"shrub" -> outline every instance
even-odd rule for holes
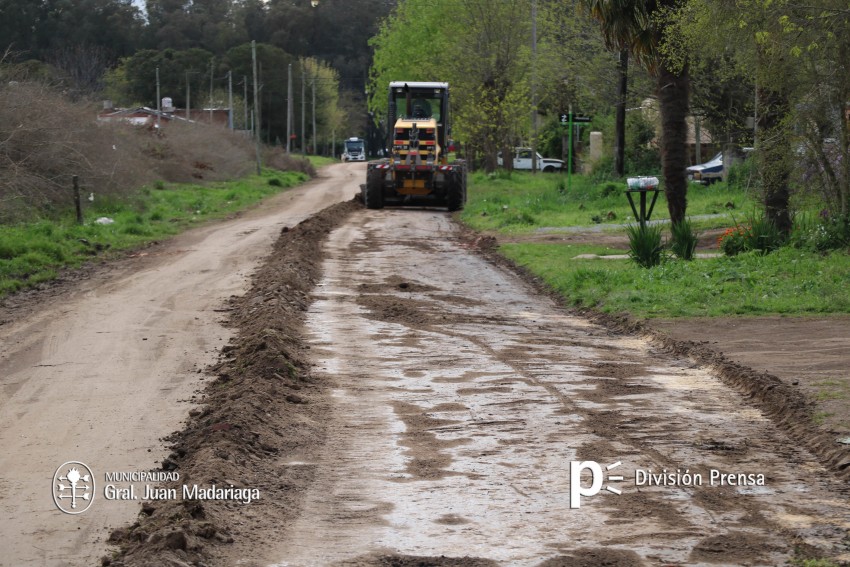
[[[309,159],[298,157],[292,154],[287,154],[282,148],[274,147],[264,149],[262,163],[266,167],[283,171],[295,171],[304,173],[312,177],[316,176],[316,171]]]
[[[505,215],[504,219],[501,221],[500,226],[505,227],[512,225],[519,225],[532,226],[536,224],[537,218],[525,211],[512,211]]]
[[[600,186],[600,195],[604,198],[606,198],[621,192],[626,188],[621,184],[616,183],[612,182],[606,182]]]
[[[3,147],[0,153],[0,223],[10,223],[45,215],[60,216],[72,206],[71,177],[77,174],[83,194],[95,193],[95,205],[84,204],[89,208],[123,201],[147,183],[155,190],[166,190],[168,182],[216,181],[234,179],[251,172],[254,167],[255,151],[252,141],[243,135],[215,125],[171,121],[158,130],[121,123],[98,123],[96,105],[69,101],[60,91],[42,83],[24,80],[14,81],[0,81],[0,139]],[[272,168],[315,175],[315,170],[309,160],[288,156],[281,149],[266,149],[263,163]]]
[[[149,171],[130,130],[96,122],[97,107],[68,101],[61,93],[44,84],[26,81],[4,82],[0,83],[0,134],[3,150],[0,154],[0,222],[14,222],[42,215],[58,215],[72,206],[72,176],[78,175],[81,189],[84,193],[93,192],[99,195],[126,195],[141,184],[151,180]]]
[[[632,224],[627,227],[630,248],[629,257],[641,267],[648,268],[659,265],[662,260],[662,228],[658,225],[646,225]]]
[[[755,159],[749,158],[732,164],[729,169],[727,179],[727,186],[731,189],[746,192],[754,186],[758,179],[758,172]]]
[[[788,241],[786,236],[776,227],[774,223],[764,216],[751,216],[747,225],[737,225],[733,228],[727,229],[718,239],[718,243],[722,251],[729,257],[747,251],[755,251],[761,254],[766,254],[779,248]]]
[[[747,250],[752,250],[764,254],[779,248],[787,241],[785,237],[772,221],[763,216],[750,218],[750,229],[745,234],[745,246]]]
[[[850,246],[850,217],[831,216],[825,211],[819,219],[812,220],[804,216],[796,220],[790,238],[790,242],[794,247],[821,252],[839,249]]]
[[[722,252],[727,256],[734,256],[746,250],[744,237],[746,228],[736,225],[736,227],[728,228],[718,239],[718,245]]]
[[[671,249],[676,256],[685,260],[692,260],[694,255],[698,240],[698,236],[694,230],[689,219],[685,219],[680,222],[672,224],[671,232],[672,236]]]

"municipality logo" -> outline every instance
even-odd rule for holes
[[[63,512],[69,514],[80,514],[86,511],[91,505],[94,499],[95,487],[94,475],[91,469],[83,463],[75,461],[70,461],[61,465],[54,473],[52,491],[55,504]]]

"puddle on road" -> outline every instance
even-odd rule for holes
[[[796,451],[775,452],[789,443],[756,411],[743,405],[707,371],[669,364],[653,355],[642,340],[612,336],[583,320],[566,315],[544,298],[529,295],[525,285],[435,233],[451,234],[442,213],[387,211],[373,218],[360,214],[362,226],[350,225],[332,234],[324,279],[308,317],[317,375],[333,384],[333,410],[328,441],[317,463],[317,480],[306,497],[303,511],[279,549],[280,565],[325,565],[375,553],[486,558],[511,565],[536,565],[549,558],[587,548],[632,550],[651,564],[660,562],[702,564],[713,552],[722,563],[782,564],[792,550],[779,528],[793,529],[806,542],[828,548],[839,545],[847,526],[836,518],[850,517],[847,499],[829,497],[836,485],[824,476],[800,481],[802,466],[816,475],[821,470]],[[766,487],[635,485],[637,472],[683,471],[709,478],[710,471],[765,473],[769,480]],[[605,491],[583,499],[581,509],[570,509],[570,461],[594,460],[603,465],[619,462],[620,481],[607,481],[622,494]],[[604,390],[611,396],[599,395],[599,380],[621,380],[624,388]],[[395,240],[428,242],[416,250]],[[366,233],[381,249],[362,245]],[[390,320],[375,318],[383,310]],[[628,384],[643,388],[629,393]]]

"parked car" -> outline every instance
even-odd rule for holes
[[[518,170],[532,170],[532,150],[529,148],[523,148],[519,147],[514,149],[513,162],[513,169]],[[556,159],[544,158],[537,152],[537,164],[538,170],[545,172],[558,172],[566,169],[566,162]],[[499,166],[503,166],[503,161],[501,151],[496,159]]]
[[[723,176],[724,172],[724,165],[723,152],[720,152],[710,160],[702,164],[691,166],[685,169],[689,180],[700,183],[705,185],[709,185],[715,182],[724,180]],[[755,149],[751,147],[742,147],[738,155],[743,159],[747,159]]]
[[[689,180],[708,185],[714,182],[722,180],[723,170],[723,152],[720,152],[710,160],[702,164],[691,166],[686,169]]]

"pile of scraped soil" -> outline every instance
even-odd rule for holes
[[[234,542],[243,547],[263,546],[263,542],[251,539],[257,525],[285,525],[297,512],[301,490],[312,481],[312,467],[284,466],[283,461],[306,456],[324,440],[325,393],[323,386],[312,379],[302,337],[303,316],[310,303],[310,293],[321,275],[322,245],[328,233],[361,205],[353,200],[332,206],[292,228],[284,228],[268,259],[254,275],[251,289],[243,296],[230,298],[229,325],[238,330],[235,339],[222,350],[221,361],[206,371],[212,378],[202,393],[201,405],[190,412],[185,428],[169,438],[174,451],[162,463],[162,470],[179,473],[179,480],[161,485],[182,492],[182,485],[259,490],[260,498],[247,503],[236,500],[185,500],[181,498],[144,502],[138,521],[128,527],[114,530],[109,542],[119,547],[113,557],[103,557],[103,564],[115,566],[146,565],[154,566],[203,565],[219,556]]]
[[[846,398],[840,397],[838,403],[829,406],[842,407],[837,417],[833,412],[824,420],[821,415],[824,401],[817,399],[815,390],[800,384],[800,378],[777,366],[778,361],[803,360],[812,360],[822,356],[825,343],[842,347],[850,343],[847,331],[835,335],[836,325],[821,329],[817,319],[797,319],[797,325],[769,325],[758,320],[746,326],[737,349],[733,349],[729,334],[724,335],[724,328],[740,323],[741,319],[733,318],[714,322],[712,335],[703,321],[656,322],[637,320],[626,314],[609,314],[586,308],[576,309],[537,276],[498,253],[499,239],[464,228],[463,236],[468,246],[476,249],[489,260],[512,270],[542,293],[548,294],[561,305],[616,333],[640,336],[650,340],[660,351],[691,359],[713,370],[724,383],[734,389],[769,418],[797,444],[814,454],[826,468],[834,472],[837,477],[850,481],[850,445],[838,442],[848,418]],[[850,379],[844,377],[848,357],[843,349],[839,355],[833,354],[829,375],[840,382],[837,386],[830,385],[836,396],[849,395]],[[747,355],[745,336],[754,339],[760,337],[760,344],[767,352],[780,343],[795,349],[780,359],[768,353],[763,356]],[[810,333],[812,340],[800,342],[800,332]],[[727,356],[726,346],[735,352]],[[761,326],[761,333],[754,333]]]

